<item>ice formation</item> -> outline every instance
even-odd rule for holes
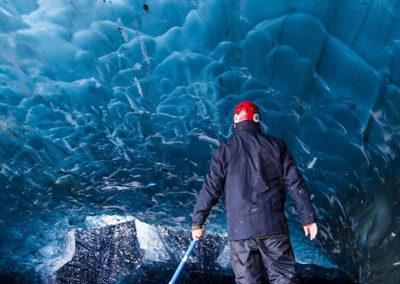
[[[231,116],[234,105],[241,100],[252,100],[260,106],[264,131],[287,142],[307,182],[320,223],[320,234],[316,243],[307,241],[297,220],[293,202],[289,201],[286,207],[296,256],[299,262],[337,268],[356,281],[397,282],[400,278],[400,227],[399,131],[400,119],[400,4],[395,0],[319,1],[203,0],[199,1],[153,0],[146,1],[104,0],[63,1],[59,0],[1,0],[0,5],[0,206],[0,272],[3,279],[37,279],[58,269],[57,262],[71,257],[64,249],[73,232],[83,233],[92,230],[110,230],[131,215],[145,223],[187,230],[196,195],[207,172],[212,150],[232,133]],[[222,201],[209,217],[208,230],[217,236],[224,236],[225,221]],[[178,256],[165,250],[158,257],[160,263]]]

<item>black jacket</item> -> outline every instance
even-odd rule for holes
[[[230,138],[221,144],[214,152],[209,171],[198,197],[192,218],[192,226],[202,226],[206,220],[212,207],[216,204],[221,194],[225,192],[225,200],[229,240],[237,240],[262,237],[272,235],[289,233],[284,211],[285,193],[285,184],[295,202],[300,220],[303,225],[315,222],[315,215],[306,186],[284,141],[261,133],[259,125],[249,121],[245,121],[238,124]]]

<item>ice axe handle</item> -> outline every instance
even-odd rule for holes
[[[197,242],[198,241],[193,240],[186,252],[178,267],[169,283],[170,284],[174,284],[183,268],[185,264],[188,259],[188,258],[193,250]]]

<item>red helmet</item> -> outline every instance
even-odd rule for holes
[[[239,103],[235,108],[233,117],[233,121],[235,125],[243,121],[248,120],[253,121],[257,123],[260,121],[260,116],[258,108],[254,103],[247,101],[246,101]]]

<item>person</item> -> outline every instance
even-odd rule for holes
[[[228,235],[232,268],[235,275],[236,283],[261,283],[265,265],[270,283],[296,283],[295,262],[293,251],[290,241],[286,217],[284,213],[285,193],[285,185],[295,202],[300,221],[303,226],[305,234],[312,240],[316,237],[317,231],[316,216],[304,181],[284,141],[262,133],[260,129],[260,114],[258,108],[254,103],[246,101],[240,103],[235,107],[233,119],[234,125],[234,132],[232,136],[220,144],[214,152],[208,173],[196,201],[192,217],[192,236],[194,240],[200,240],[205,232],[204,224],[212,208],[217,202],[221,194],[225,193],[225,199]]]

